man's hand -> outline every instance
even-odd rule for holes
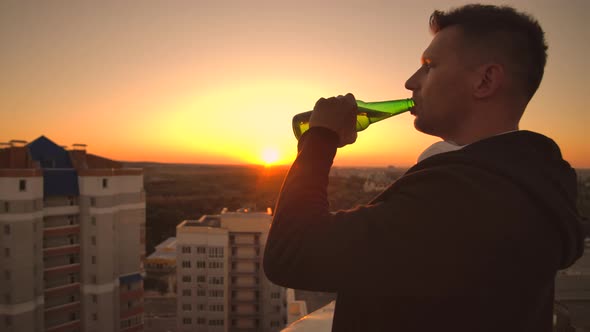
[[[355,98],[350,92],[344,96],[332,97],[327,99],[323,98],[319,99],[316,103],[309,122],[310,128],[315,127],[323,127],[332,130],[338,134],[340,143],[339,147],[354,143],[357,137],[356,124],[357,107]]]

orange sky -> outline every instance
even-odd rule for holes
[[[18,2],[0,3],[0,130],[0,142],[18,139],[30,141],[43,134],[62,146],[85,142],[89,152],[113,159],[194,163],[262,163],[264,155],[276,153],[279,163],[290,163],[295,156],[296,144],[290,125],[293,114],[311,109],[318,98],[352,92],[360,99],[370,101],[410,97],[403,84],[419,65],[420,55],[431,39],[427,26],[428,17],[434,9],[448,9],[465,1],[394,1],[306,1],[104,1],[93,3],[70,1],[48,1],[35,4]],[[590,1],[513,0],[510,4],[537,17],[546,31],[550,51],[544,81],[524,116],[520,128],[541,132],[555,139],[567,160],[575,167],[590,167],[590,148],[587,131],[590,124],[588,93],[590,74],[586,60],[590,36],[586,16],[590,9]],[[373,126],[360,134],[357,143],[339,151],[335,165],[376,166],[410,166],[425,147],[439,139],[415,132],[411,114],[404,114]]]

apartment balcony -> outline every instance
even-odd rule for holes
[[[140,288],[141,289],[137,289],[125,292],[121,292],[120,296],[120,300],[122,301],[126,301],[135,299],[139,299],[143,297],[144,293],[144,290]]]
[[[259,289],[259,285],[257,284],[231,284],[230,287],[230,289],[243,290],[255,290]]]
[[[74,282],[76,283],[70,283],[58,285],[57,286],[47,287],[47,282],[44,291],[45,296],[56,296],[73,293],[74,292],[79,292],[80,290],[80,286],[81,286],[79,282]]]
[[[81,307],[81,304],[79,300],[77,300],[73,302],[69,302],[62,304],[57,305],[50,307],[46,307],[44,311],[46,315],[51,314],[55,314],[60,312],[64,312],[79,311]]]
[[[78,244],[72,244],[68,245],[65,245],[53,247],[44,248],[43,250],[44,256],[55,256],[71,254],[79,254],[80,252],[80,245]]]
[[[126,328],[119,330],[122,332],[131,332],[144,331],[144,323],[137,325]]]
[[[123,319],[127,319],[127,318],[141,314],[143,314],[144,310],[144,308],[143,306],[140,306],[132,308],[126,310],[122,310],[120,313],[120,318]]]
[[[71,273],[78,272],[80,272],[80,263],[73,263],[75,264],[70,264],[53,267],[45,268],[44,271],[45,278],[47,279],[52,276]]]
[[[75,234],[79,234],[80,232],[80,226],[79,224],[75,224],[73,225],[60,226],[56,227],[44,228],[43,235],[46,237],[62,236],[66,235]]]
[[[68,322],[46,328],[44,332],[63,332],[76,331],[80,331],[81,325],[80,321],[81,320],[77,319],[76,320],[68,321]]]
[[[260,247],[260,243],[246,242],[232,242],[234,243],[230,243],[230,247],[233,248],[258,248]]]
[[[261,256],[232,256],[231,259],[232,262],[246,261],[249,262],[259,262],[261,258],[259,257]]]
[[[240,319],[238,318],[253,319],[260,318],[261,314],[256,312],[231,312],[229,313],[230,319]]]
[[[230,270],[230,275],[235,276],[258,276],[259,274],[259,270]]]
[[[64,205],[62,206],[44,206],[43,210],[44,212],[44,216],[51,216],[72,215],[76,215],[80,213],[80,209],[78,205]]]

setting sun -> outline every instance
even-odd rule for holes
[[[265,165],[268,166],[275,164],[279,159],[279,153],[277,149],[275,148],[265,148],[262,153],[262,161],[263,159]]]

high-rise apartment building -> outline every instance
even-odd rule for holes
[[[177,226],[177,332],[198,331],[220,332],[249,331],[278,331],[287,323],[285,288],[272,284],[265,276],[262,269],[262,257],[272,217],[271,212],[253,212],[243,209],[233,213],[224,209],[219,215],[205,215],[197,221],[185,220]]]
[[[68,151],[43,136],[30,143],[14,141],[0,145],[0,330],[4,332],[39,331],[50,332],[91,331],[143,331],[143,292],[142,259],[145,255],[145,199],[142,169],[124,169],[120,163],[87,153],[84,145],[78,144]]]

